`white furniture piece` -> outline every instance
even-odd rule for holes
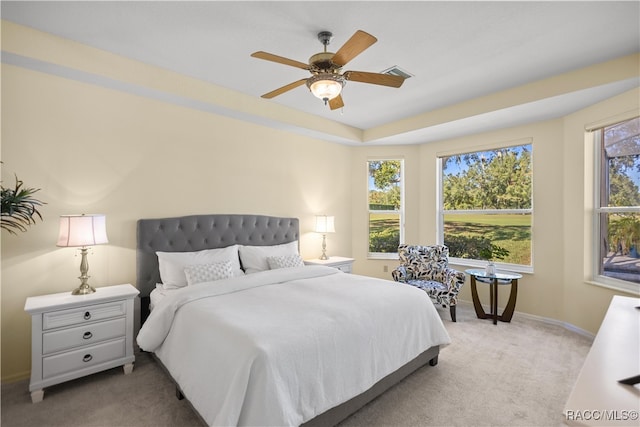
[[[638,412],[640,408],[640,390],[637,386],[623,384],[618,381],[640,375],[640,308],[640,298],[614,296],[567,402],[564,409],[565,423],[569,425],[592,426],[638,426]]]
[[[44,388],[56,384],[115,367],[123,365],[125,375],[132,372],[135,358],[133,351],[134,299],[139,293],[137,289],[129,284],[96,288],[96,293],[81,295],[73,295],[67,292],[26,298],[25,311],[32,316],[32,355],[31,376],[29,389],[33,403],[41,401],[44,396]]]
[[[306,265],[321,265],[336,268],[346,273],[352,273],[352,267],[354,260],[353,258],[340,257],[336,256],[331,256],[327,260],[317,259],[312,259],[304,261]]]

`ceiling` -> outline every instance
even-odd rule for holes
[[[250,96],[274,109],[283,107],[366,131],[383,128],[396,129],[356,141],[268,118],[245,114],[223,107],[212,108],[215,112],[344,143],[394,144],[421,143],[562,116],[639,85],[638,77],[545,97],[516,105],[423,125],[396,126],[432,112],[591,65],[640,52],[640,1],[539,2],[515,2],[355,1],[350,2],[318,1],[292,2],[288,1],[108,2],[1,2],[2,19],[13,22],[185,75]],[[374,35],[379,41],[346,65],[345,70],[379,72],[396,65],[412,74],[399,89],[348,81],[343,91],[344,109],[331,111],[302,86],[271,100],[260,99],[260,95],[307,76],[308,71],[250,57],[251,52],[261,50],[306,63],[312,54],[323,51],[316,34],[326,29],[334,34],[329,50],[335,52],[358,28]]]

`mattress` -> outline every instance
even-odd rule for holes
[[[158,291],[155,307],[138,335],[138,343],[143,350],[154,351],[178,383],[182,391],[209,425],[299,425],[354,397],[429,348],[448,344],[450,339],[431,301],[425,293],[413,287],[385,280],[343,273],[336,269],[318,266],[274,270],[190,286],[169,293]]]

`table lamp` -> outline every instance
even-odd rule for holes
[[[62,247],[80,247],[81,257],[82,255],[80,267],[81,276],[78,277],[81,282],[80,286],[72,291],[72,295],[83,295],[95,292],[95,289],[88,284],[88,274],[87,247],[95,245],[108,243],[106,231],[106,219],[105,215],[98,214],[90,215],[80,214],[82,215],[64,215],[60,216],[60,225],[57,246]]]
[[[327,260],[328,258],[326,254],[326,233],[335,232],[334,223],[334,216],[321,215],[317,215],[316,218],[315,232],[321,233],[323,234],[322,251],[321,260]]]

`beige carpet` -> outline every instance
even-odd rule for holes
[[[437,367],[425,366],[343,422],[340,427],[366,426],[563,426],[562,410],[591,344],[590,340],[560,327],[525,318],[516,313],[511,323],[499,323],[495,326],[489,321],[477,319],[471,305],[463,304],[458,307],[458,323],[450,323],[448,310],[440,312],[453,343],[442,350]],[[202,426],[187,402],[175,399],[173,384],[148,354],[138,354],[133,374],[125,376],[119,368],[47,388],[43,402],[31,405],[27,381],[1,385],[1,423],[3,427],[30,426]]]

